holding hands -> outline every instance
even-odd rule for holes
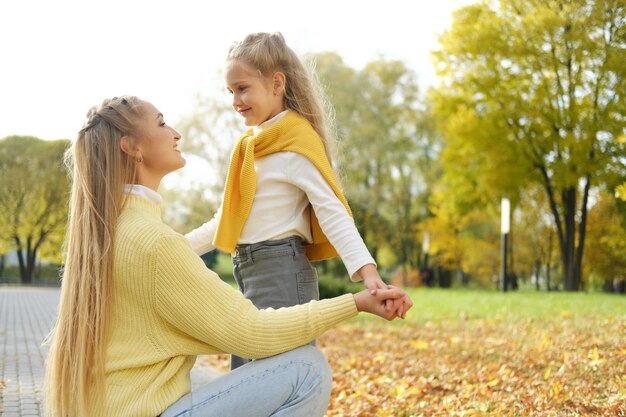
[[[370,290],[364,290],[358,293],[354,294],[355,301],[358,311],[364,311],[378,316],[388,320],[392,320],[397,317],[404,319],[406,317],[406,313],[413,305],[412,301],[406,292],[399,288],[389,284],[386,289],[378,289],[374,295]]]
[[[385,316],[377,313],[373,313],[389,320],[398,317],[404,319],[407,311],[411,308],[412,302],[406,293],[402,290],[394,286],[385,283],[380,276],[374,264],[367,264],[358,270],[359,275],[363,280],[367,292],[375,298],[382,294],[384,301]],[[403,293],[402,297],[398,292],[381,291],[382,290],[390,290],[394,289]],[[388,318],[388,313],[392,314]]]

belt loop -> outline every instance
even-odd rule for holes
[[[252,245],[246,245],[245,248],[246,254],[246,258],[253,262],[254,264],[254,258],[252,252]]]
[[[298,254],[298,249],[296,244],[297,238],[297,237],[293,236],[295,237],[290,237],[289,240],[290,243],[293,251],[293,258],[295,259]]]

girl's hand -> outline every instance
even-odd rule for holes
[[[374,264],[366,264],[357,271],[358,274],[363,280],[365,287],[369,290],[372,295],[375,295],[378,289],[386,289],[389,287],[384,282],[380,276]]]
[[[389,289],[388,285],[383,281],[378,272],[374,264],[370,264],[365,265],[357,271],[358,273],[363,279],[365,287],[369,290],[372,295],[376,295],[376,294],[379,289]],[[398,306],[394,306],[393,301],[389,299],[386,303],[386,308],[393,311],[398,311]]]
[[[388,289],[388,285],[384,282],[376,270],[375,274],[371,274],[364,278],[364,283],[365,287],[369,290],[372,295],[375,295],[378,289]]]

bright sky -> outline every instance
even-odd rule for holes
[[[265,1],[149,0],[2,0],[0,7],[0,138],[11,134],[32,135],[45,139],[72,138],[81,126],[88,108],[106,97],[131,93],[151,102],[164,113],[167,121],[174,125],[180,116],[190,112],[195,94],[225,94],[221,82],[221,66],[228,46],[251,32],[282,32],[288,44],[299,54],[324,51],[336,51],[353,67],[360,68],[366,63],[380,57],[403,60],[415,70],[423,87],[433,83],[435,78],[428,52],[437,46],[436,36],[449,26],[452,11],[475,0],[333,0],[318,0],[307,2],[276,0]]]

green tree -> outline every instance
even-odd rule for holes
[[[26,136],[11,136],[0,140],[0,176],[2,180],[0,184],[0,236],[17,251],[21,283],[31,283],[38,254],[47,242],[60,242],[65,232],[68,205],[69,179],[63,166],[63,155],[68,145],[67,140],[46,141]],[[55,251],[61,252],[60,245]],[[50,247],[47,252],[53,252]]]
[[[315,56],[317,73],[335,110],[337,130],[339,138],[339,164],[343,185],[352,206],[356,223],[373,255],[377,256],[380,248],[387,246],[396,255],[399,266],[417,268],[421,253],[421,245],[416,224],[428,214],[426,201],[430,188],[431,173],[436,155],[437,141],[433,126],[425,115],[414,72],[402,62],[380,59],[370,62],[360,71],[347,66],[338,54],[332,53],[323,53]]]
[[[532,184],[539,184],[546,193],[558,240],[565,290],[579,290],[580,284],[590,190],[606,182],[615,182],[615,176],[624,177],[624,153],[617,139],[624,134],[626,74],[626,9],[624,0],[548,0],[540,2],[532,0],[501,0],[495,7],[486,2],[464,7],[455,13],[452,26],[441,38],[441,49],[433,54],[442,83],[430,96],[446,145],[442,155],[447,183],[465,205],[496,204],[502,195],[511,194],[516,199],[521,189]]]
[[[338,53],[320,53],[308,58],[314,61],[317,74],[335,114],[335,122],[338,141],[334,147],[334,164],[339,174],[345,194],[351,205],[356,225],[374,258],[378,258],[379,249],[387,239],[387,232],[388,225],[381,211],[386,197],[380,193],[386,178],[384,170],[384,153],[380,152],[385,129],[383,125],[365,117],[365,112],[371,115],[377,107],[375,103],[369,101],[371,94],[367,91],[369,87],[364,74],[347,65]]]
[[[4,273],[5,264],[6,258],[6,254],[10,251],[10,247],[11,248],[7,239],[3,237],[0,237],[0,278],[2,278]],[[4,227],[0,226],[0,229],[4,229]]]
[[[540,289],[541,280],[545,279],[546,290],[550,290],[559,286],[556,280],[551,279],[551,272],[554,266],[553,262],[556,256],[556,237],[552,217],[550,213],[546,194],[540,186],[531,186],[522,191],[517,215],[512,223],[514,238],[515,271],[521,275],[534,275],[536,279],[536,289]]]

